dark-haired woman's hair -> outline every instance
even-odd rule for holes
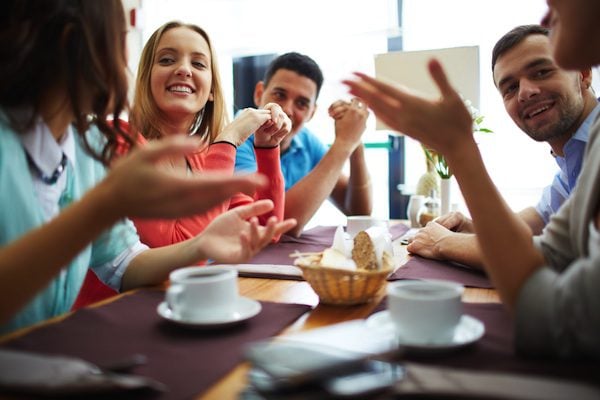
[[[3,0],[0,4],[0,105],[10,127],[21,133],[32,127],[39,113],[42,102],[50,102],[52,93],[66,93],[66,99],[55,99],[66,102],[73,112],[73,123],[78,133],[83,136],[86,149],[93,157],[106,164],[112,156],[121,137],[132,146],[132,141],[120,128],[117,117],[128,108],[125,35],[126,29],[124,10],[120,0],[87,1],[83,0]],[[92,123],[96,124],[107,140],[101,150],[89,143],[84,134]],[[110,115],[115,123],[107,121]]]

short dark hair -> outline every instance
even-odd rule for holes
[[[498,58],[521,42],[528,36],[538,34],[549,36],[549,30],[541,25],[531,24],[533,25],[522,25],[514,28],[499,39],[495,45],[492,52],[492,71],[493,73]]]
[[[280,69],[285,69],[293,71],[314,81],[317,87],[317,92],[316,97],[318,97],[323,81],[323,74],[317,63],[311,58],[305,55],[295,52],[290,52],[281,55],[274,59],[268,66],[263,80],[266,87],[275,73]]]

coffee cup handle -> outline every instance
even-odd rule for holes
[[[172,313],[178,316],[177,310],[179,309],[178,305],[181,300],[181,296],[184,290],[182,285],[171,285],[166,292],[166,300],[168,307]]]

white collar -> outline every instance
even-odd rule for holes
[[[20,136],[23,145],[32,160],[36,165],[44,174],[49,175],[54,172],[61,162],[63,153],[73,166],[75,163],[75,142],[72,128],[70,124],[59,143],[56,141],[48,127],[41,118],[38,118],[33,127],[27,132]]]

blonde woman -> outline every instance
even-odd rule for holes
[[[277,104],[267,104],[263,109],[244,109],[233,122],[228,123],[225,103],[214,50],[207,33],[198,26],[176,22],[169,22],[157,29],[149,39],[142,52],[138,70],[135,95],[128,130],[138,143],[144,144],[148,141],[162,140],[167,137],[192,135],[198,137],[202,144],[197,152],[170,158],[163,168],[191,175],[201,174],[207,171],[217,171],[233,175],[237,146],[245,141],[250,134],[255,133],[255,150],[258,162],[258,171],[266,176],[269,184],[252,195],[239,193],[204,213],[177,219],[133,219],[135,225],[142,242],[152,248],[165,246],[186,240],[202,232],[211,221],[228,210],[262,199],[270,199],[275,206],[271,212],[259,217],[259,223],[264,224],[272,216],[282,219],[284,210],[284,184],[279,161],[279,143],[290,131],[292,123]],[[113,293],[89,273],[75,308],[106,297]]]

